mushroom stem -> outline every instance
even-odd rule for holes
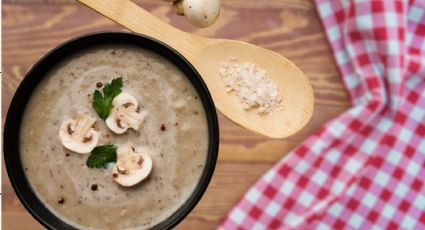
[[[177,15],[182,16],[184,16],[184,11],[182,2],[184,1],[182,0],[178,0],[173,2],[174,9]]]
[[[86,138],[89,138],[88,134],[96,120],[93,118],[86,115],[80,115],[76,118],[75,123],[75,127],[73,130],[71,125],[71,128],[73,131],[71,135],[71,137],[75,140],[83,142]]]

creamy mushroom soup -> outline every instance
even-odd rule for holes
[[[34,191],[49,209],[66,222],[78,228],[91,229],[142,229],[154,226],[167,218],[184,204],[194,190],[200,179],[206,160],[208,144],[208,127],[203,106],[193,86],[180,70],[165,58],[144,49],[124,46],[116,47],[102,46],[83,51],[73,56],[50,71],[35,90],[27,106],[21,129],[21,159],[28,179]],[[131,144],[143,148],[152,160],[152,170],[148,178],[133,187],[124,187],[114,182],[111,168],[90,168],[85,165],[89,155],[69,151],[62,146],[58,136],[61,123],[70,118],[74,118],[79,114],[88,115],[96,119],[93,128],[99,132],[98,145],[114,144],[119,145]],[[124,134],[118,135],[108,129],[104,122],[92,108],[93,92],[103,84],[121,76],[123,80],[123,91],[132,94],[137,100],[144,120],[139,131],[128,129]]]

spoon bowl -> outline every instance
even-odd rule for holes
[[[179,52],[192,63],[196,70],[200,73],[210,92],[217,108],[220,112],[234,122],[247,129],[272,138],[284,138],[294,134],[307,124],[313,113],[314,97],[312,88],[306,76],[291,62],[277,53],[245,42],[221,39],[206,38],[181,31],[163,22],[135,4],[128,0],[78,0],[96,11],[132,31],[150,36],[167,44]],[[236,63],[253,63],[259,68],[265,70],[268,78],[274,81],[282,98],[282,105],[267,115],[261,115],[254,109],[247,111],[243,109],[243,105],[238,96],[232,93],[227,93],[224,82],[219,74],[219,70],[223,63],[228,61],[232,58],[237,58]]]
[[[314,100],[313,91],[307,79],[296,66],[285,58],[269,50],[243,42],[228,40],[215,40],[215,44],[211,44],[205,47],[194,63],[207,85],[211,93],[216,106],[224,114],[233,121],[252,131],[274,138],[282,138],[287,137],[293,134],[303,127],[309,120],[313,111],[313,102]],[[240,98],[234,93],[227,93],[225,84],[218,72],[224,62],[228,62],[230,58],[237,58],[235,63],[255,63],[256,67],[265,70],[268,78],[274,81],[276,84],[282,99],[281,105],[266,115],[260,115],[256,109],[246,110],[242,107]]]

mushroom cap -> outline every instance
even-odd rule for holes
[[[143,116],[135,111],[138,108],[139,104],[136,98],[129,94],[124,92],[122,92],[114,98],[112,103],[113,107],[110,113],[105,122],[108,128],[112,131],[117,134],[121,134],[125,132],[130,128],[137,130],[139,129],[143,121]],[[126,122],[120,124],[119,126],[117,117],[122,115],[126,116],[122,119],[126,119]],[[127,104],[131,104],[133,108],[125,108],[126,111],[123,111],[127,114],[122,114],[123,112],[122,107]]]
[[[132,104],[137,108],[138,106],[138,102],[136,98],[129,94],[127,93],[123,92],[121,93],[115,97],[112,103],[112,104],[114,107],[118,107],[123,105],[127,103],[131,103]]]
[[[69,119],[62,123],[62,124],[59,131],[59,137],[63,146],[69,150],[70,150],[77,153],[86,154],[91,152],[96,146],[99,140],[99,133],[92,128],[88,130],[88,132],[84,134],[83,133],[84,137],[90,137],[89,141],[84,142],[84,140],[73,138],[71,134],[69,132],[69,127],[71,126],[75,126],[76,121],[72,119]]]
[[[117,151],[118,158],[117,160],[117,164],[115,164],[112,170],[113,175],[116,174],[116,177],[113,176],[114,181],[123,186],[128,187],[133,186],[137,184],[142,181],[149,176],[153,165],[151,157],[147,154],[143,153],[137,153],[131,150],[131,148],[125,147],[120,146]],[[139,154],[142,160],[143,160],[140,166],[140,168],[131,170],[132,169],[127,169],[129,173],[121,174],[118,169],[118,166],[121,159],[119,158],[123,157],[123,154]]]
[[[197,27],[204,28],[209,26],[213,24],[217,19],[220,13],[220,0],[181,0],[181,3],[177,2],[174,8],[180,11],[180,6],[177,4],[182,4],[182,9],[183,7],[184,14],[191,24]]]

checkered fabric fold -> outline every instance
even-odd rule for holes
[[[352,108],[327,124],[268,171],[241,199],[222,222],[218,229],[425,229],[425,42],[425,0],[352,0],[316,0],[316,4],[344,82],[352,101]]]

